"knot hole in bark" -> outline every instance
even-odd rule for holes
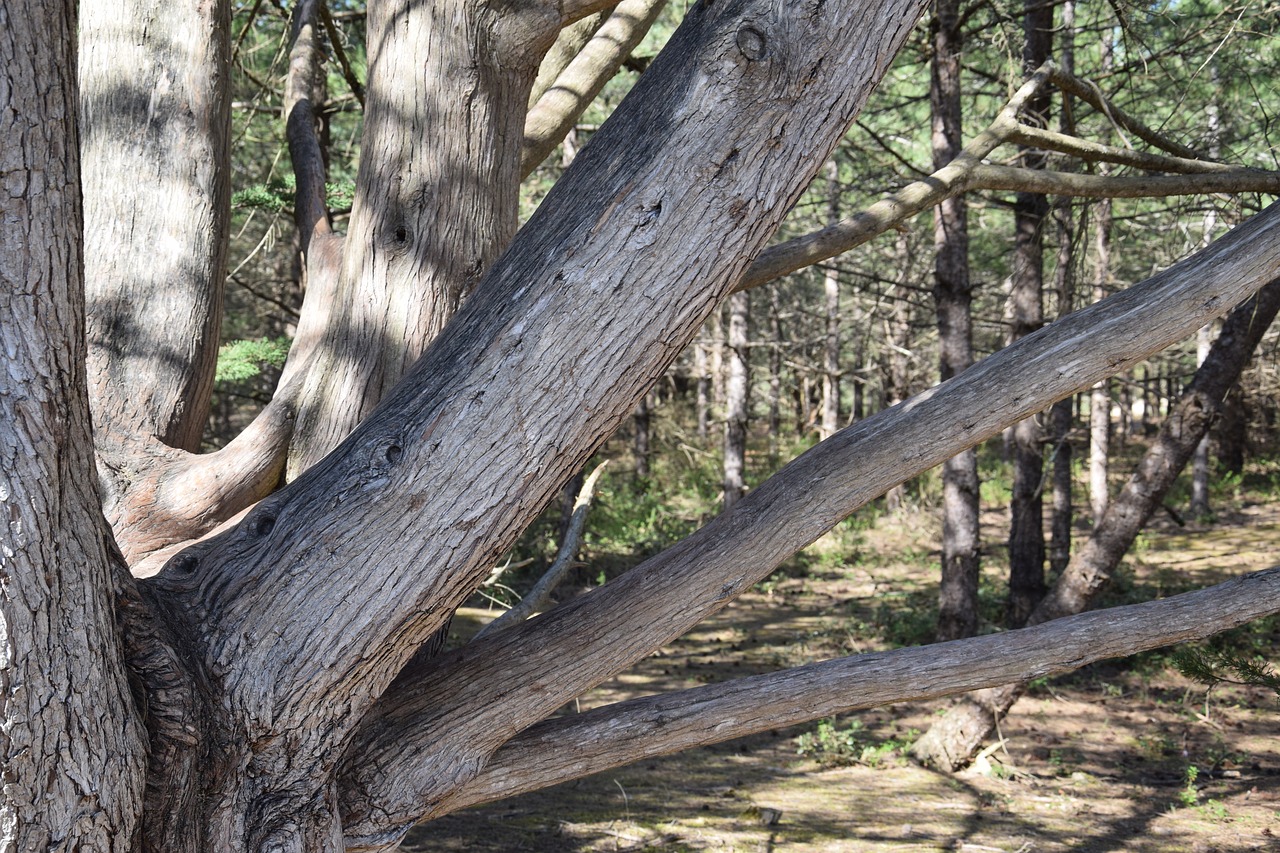
[[[251,524],[251,530],[254,536],[259,537],[264,537],[271,533],[274,527],[276,520],[275,516],[270,513],[263,513],[253,520]]]
[[[199,563],[198,557],[194,554],[187,552],[183,552],[173,557],[169,562],[166,568],[180,575],[189,575],[194,573]]]
[[[757,61],[763,59],[767,54],[767,42],[764,34],[758,27],[751,25],[744,25],[737,32],[735,42],[742,55],[750,61]]]

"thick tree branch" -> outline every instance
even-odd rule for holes
[[[427,820],[466,807],[541,788],[637,761],[832,715],[879,707],[891,703],[930,699],[1016,680],[1023,681],[1068,672],[1095,662],[1207,637],[1280,611],[1280,567],[1240,577],[1209,588],[1156,601],[1093,612],[1014,631],[920,647],[849,657],[672,693],[630,700],[537,724],[506,743],[474,779],[428,812]]]
[[[695,534],[597,590],[513,628],[436,659],[431,667],[389,690],[349,751],[343,783],[349,835],[375,834],[412,817],[478,771],[497,748],[529,722],[549,716],[556,708],[680,635],[770,573],[781,562],[879,494],[1053,403],[1170,345],[1245,298],[1280,272],[1280,206],[1274,205],[1205,250],[1136,286],[1058,321],[994,355],[942,385],[842,431],[801,456]],[[939,435],[941,424],[957,425],[953,432]]]
[[[617,0],[561,0],[560,6],[561,26],[564,27],[598,12],[606,10],[618,5]]]
[[[644,37],[665,5],[667,0],[622,0],[600,28],[530,110],[526,118],[521,170],[522,176],[527,176],[552,152]]]

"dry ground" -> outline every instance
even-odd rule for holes
[[[1210,697],[1167,666],[1164,654],[1156,653],[1136,660],[1103,664],[1038,686],[1016,706],[1002,728],[1004,742],[980,767],[952,776],[926,770],[903,758],[902,749],[948,702],[898,706],[835,721],[827,734],[848,733],[856,763],[836,764],[831,750],[801,756],[799,737],[816,726],[775,732],[632,766],[451,816],[414,830],[403,849],[487,851],[893,851],[1221,851],[1280,850],[1280,699],[1257,688],[1216,688]],[[928,512],[912,512],[832,533],[786,574],[776,575],[691,635],[581,699],[582,707],[904,642],[928,630],[926,608],[937,583],[937,519]],[[1243,506],[1211,526],[1177,527],[1165,519],[1141,539],[1127,563],[1117,597],[1135,599],[1170,593],[1276,563],[1280,506]],[[1000,564],[1000,517],[984,518],[989,563]],[[1257,647],[1274,660],[1275,622],[1251,636]]]

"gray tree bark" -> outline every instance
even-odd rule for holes
[[[976,451],[968,449],[943,464],[943,531],[941,581],[939,596],[938,640],[950,640],[975,634],[978,626],[979,536],[979,486]],[[967,207],[962,197],[946,199],[934,209],[935,270],[933,294],[938,318],[940,378],[944,382],[966,370],[973,363],[971,302],[972,298],[968,262]],[[942,0],[936,4],[932,28],[934,52],[931,68],[932,148],[935,169],[952,162],[961,151],[962,134],[960,78],[962,35],[959,0]]]
[[[0,151],[0,343],[6,356],[0,379],[0,505],[5,517],[0,543],[0,750],[5,780],[0,792],[0,851],[7,853],[59,849],[133,851],[140,836],[147,737],[123,667],[124,652],[115,624],[113,593],[123,566],[110,552],[110,532],[102,515],[94,471],[85,362],[83,267],[79,235],[82,223],[77,127],[75,16],[68,3],[6,5],[0,15]]]

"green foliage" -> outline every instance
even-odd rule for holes
[[[860,764],[870,767],[876,767],[895,757],[902,757],[920,733],[916,729],[909,730],[904,737],[895,737],[878,741],[868,733],[860,720],[851,720],[845,728],[839,728],[835,719],[827,718],[819,721],[814,731],[802,733],[797,739],[797,753],[803,757],[810,758],[827,767]]]
[[[265,366],[279,367],[283,365],[287,356],[291,340],[284,337],[252,340],[236,340],[223,345],[219,350],[215,381],[220,382],[238,382],[257,377]]]
[[[1226,683],[1265,687],[1280,697],[1280,677],[1271,665],[1259,657],[1245,655],[1223,648],[1202,648],[1187,646],[1177,651],[1172,658],[1172,665],[1186,677],[1203,684],[1210,690],[1217,685]]]
[[[249,210],[263,210],[275,213],[284,212],[291,207],[296,189],[296,180],[291,174],[282,177],[251,185],[233,193],[231,202],[234,209]],[[327,206],[332,210],[350,209],[354,199],[354,181],[342,181],[326,183]]]

